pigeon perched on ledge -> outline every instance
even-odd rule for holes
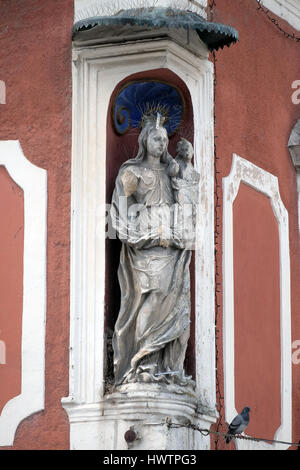
[[[245,407],[240,414],[236,416],[230,424],[228,428],[227,434],[229,434],[226,438],[226,443],[228,444],[232,439],[234,435],[238,435],[242,433],[245,430],[249,423],[249,415],[250,409],[249,407]]]

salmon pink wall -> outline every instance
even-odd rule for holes
[[[137,140],[139,131],[134,129],[120,136],[115,132],[112,121],[112,108],[114,100],[119,90],[126,83],[135,80],[151,79],[165,82],[179,89],[183,97],[184,103],[184,110],[182,119],[182,123],[175,135],[170,137],[169,150],[170,154],[175,157],[177,143],[182,136],[193,143],[194,139],[193,112],[190,94],[186,86],[180,78],[169,70],[165,69],[147,71],[128,77],[119,84],[111,98],[108,115],[107,124],[107,140],[108,144],[107,167],[107,203],[110,204],[115,182],[120,166],[127,160],[136,156],[138,148]],[[120,291],[117,279],[117,271],[119,263],[120,249],[120,242],[117,240],[107,240],[106,246],[108,262],[106,268],[106,299],[105,303],[106,319],[106,327],[113,331],[115,322],[120,308]],[[188,373],[194,376],[195,372],[194,329],[194,301],[192,300],[192,306],[191,319],[192,323],[190,339],[186,356],[186,362],[185,366]],[[194,284],[195,280],[194,271],[194,255],[191,264],[191,285],[192,299],[194,298]]]
[[[1,288],[0,303],[0,340],[4,342],[5,348],[5,357],[2,358],[4,363],[0,360],[0,413],[7,402],[21,393],[21,346],[22,324],[23,289],[23,258],[24,236],[24,201],[23,192],[13,181],[4,167],[0,165],[0,218],[1,222],[0,239],[0,284]]]
[[[251,410],[251,420],[247,431],[248,435],[273,439],[281,423],[281,353],[280,330],[280,273],[279,250],[279,235],[278,224],[273,212],[269,198],[248,186],[241,184],[233,206],[234,241],[234,297],[235,331],[234,341],[235,347],[235,407],[240,412],[245,406],[249,406]]]
[[[69,322],[70,214],[72,107],[71,32],[73,21],[73,0],[50,1],[26,0],[3,0],[0,4],[0,30],[1,50],[6,52],[0,55],[0,79],[6,83],[6,104],[0,104],[0,140],[19,139],[25,155],[30,161],[48,171],[47,293],[45,410],[24,420],[17,430],[14,445],[4,449],[69,449],[69,424],[60,399],[68,395]],[[222,195],[221,187],[222,179],[230,173],[233,151],[278,177],[282,200],[289,213],[290,234],[292,317],[292,340],[300,340],[300,291],[300,260],[297,205],[296,175],[287,148],[290,133],[300,114],[299,106],[292,103],[292,83],[300,77],[299,44],[287,38],[259,11],[255,0],[215,0],[214,20],[233,25],[240,33],[239,43],[216,53],[216,94],[215,98],[216,136],[216,188],[217,192],[216,221],[216,271],[217,291],[216,300],[217,342],[217,392],[220,420],[216,426],[217,430],[227,430],[224,421],[222,335]],[[300,365],[293,365],[293,440],[300,440]],[[255,427],[259,419],[258,410],[254,407],[252,432],[270,431]],[[13,274],[20,283],[20,256],[14,263]],[[108,170],[109,181],[108,200],[111,195],[111,186],[117,167]],[[224,440],[212,438],[212,448],[224,448]],[[278,345],[278,331],[276,321],[271,334]],[[246,330],[240,337],[241,343],[248,338]],[[283,27],[289,31],[293,31],[289,25],[280,20]],[[276,410],[271,427],[279,420]],[[237,388],[242,392],[239,382],[243,376],[237,377]],[[17,349],[20,328],[15,333]],[[277,370],[271,380],[278,383]],[[245,401],[240,394],[237,405]],[[122,153],[120,163],[128,158]],[[233,442],[226,448],[234,448]],[[263,399],[261,394],[260,407]]]
[[[216,213],[218,229],[216,251],[216,279],[220,286],[216,297],[217,337],[217,393],[220,418],[215,428],[222,432],[227,430],[224,418],[224,398],[222,315],[222,209],[222,178],[229,175],[232,163],[232,155],[235,153],[274,175],[278,177],[281,198],[289,214],[291,271],[292,329],[292,342],[300,337],[300,295],[299,291],[300,273],[300,261],[297,204],[296,174],[287,147],[288,140],[292,129],[300,114],[300,109],[292,101],[292,84],[300,76],[299,46],[297,42],[287,38],[259,11],[255,0],[216,0],[214,10],[214,21],[219,21],[234,26],[239,32],[239,43],[216,53],[216,93],[215,97],[216,173]],[[293,438],[299,441],[300,431],[300,366],[293,365]],[[258,404],[251,414],[251,426],[252,432],[264,431],[267,435],[278,420],[277,392],[270,397],[263,398],[262,393],[267,387],[260,391],[259,379],[257,375],[251,389],[257,388],[258,394],[255,399],[265,400],[266,408],[270,399],[276,404],[270,430],[256,428],[260,418]],[[257,322],[257,335],[253,336],[253,342],[251,346],[247,329],[243,332],[240,324],[239,344],[247,344],[255,349],[255,341],[260,340],[262,333]],[[275,312],[275,324],[271,323],[270,312],[268,318],[275,345],[278,344],[278,313]],[[212,437],[212,448],[234,449],[234,443],[226,446],[223,440]],[[241,376],[236,378],[240,394],[237,405],[244,404],[246,397],[241,395]],[[299,36],[299,32],[294,30],[282,20],[277,18],[283,28]],[[265,235],[270,237],[272,222],[270,226],[265,228]],[[249,217],[254,206],[245,201],[245,207],[249,206]],[[272,379],[278,383],[278,371]],[[277,358],[273,360],[276,372]],[[263,284],[268,289],[268,279]],[[252,267],[252,276],[256,275]]]
[[[30,162],[48,171],[47,295],[46,351],[45,394],[45,410],[24,420],[17,429],[14,446],[0,449],[69,449],[69,425],[67,416],[61,405],[61,398],[68,395],[69,299],[70,227],[70,187],[72,106],[71,45],[71,32],[73,21],[73,0],[49,1],[25,0],[2,0],[0,4],[0,38],[1,42],[0,69],[0,79],[6,83],[6,105],[0,105],[0,140],[19,140],[24,153]],[[13,276],[20,280],[20,258],[10,268]],[[16,348],[19,341],[20,326],[16,326],[15,334]]]

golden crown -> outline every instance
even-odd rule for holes
[[[159,105],[151,105],[153,106],[148,105],[147,109],[145,109],[142,115],[141,126],[141,127],[150,126],[154,126],[158,129],[159,127],[163,127],[166,122],[168,119],[168,109],[164,106],[162,106],[158,104]]]

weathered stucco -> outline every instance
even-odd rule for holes
[[[292,83],[299,77],[299,46],[297,42],[287,38],[257,9],[257,2],[253,0],[247,2],[247,9],[243,0],[217,0],[213,20],[231,24],[239,31],[240,40],[236,46],[216,54],[216,86],[215,107],[216,125],[215,129],[216,141],[216,154],[218,158],[216,162],[218,191],[218,227],[216,264],[220,286],[217,296],[217,327],[220,332],[217,342],[218,372],[218,405],[222,423],[218,426],[218,430],[227,430],[224,420],[224,409],[223,392],[224,388],[223,367],[222,306],[222,209],[223,204],[221,187],[223,178],[229,175],[232,162],[232,154],[237,153],[261,168],[278,177],[281,198],[289,216],[291,271],[292,329],[292,342],[300,337],[300,323],[298,313],[300,306],[299,286],[300,268],[296,175],[287,146],[291,131],[299,116],[299,107],[292,103]],[[300,399],[299,391],[300,375],[299,365],[293,365],[293,436],[296,441],[300,431],[299,413]],[[265,419],[269,420],[269,430],[260,428],[259,421],[260,417],[256,408],[250,414],[251,426],[250,431],[255,434],[260,431],[271,432],[275,418],[267,396],[259,405],[269,407]],[[216,445],[216,438],[212,437],[212,447],[234,449],[234,443],[226,446],[221,438]],[[244,341],[251,345],[248,330],[240,331],[240,345]],[[287,31],[299,35],[286,23],[280,19],[281,26]],[[240,393],[237,406],[241,406],[243,401],[240,381],[238,377],[237,382]],[[259,374],[251,383],[252,391],[259,385]],[[257,276],[253,270],[249,273],[245,273],[245,277]],[[279,366],[278,361],[274,361],[274,374]],[[266,347],[272,339],[269,335],[266,339]],[[257,337],[253,336],[253,348]],[[250,402],[243,405],[252,407]],[[278,343],[278,335],[273,340]],[[275,416],[278,412],[275,404]]]
[[[73,19],[73,0],[65,0],[61,2],[41,2],[34,0],[29,0],[20,8],[19,2],[14,0],[4,0],[0,6],[0,33],[2,53],[0,59],[0,77],[6,84],[6,104],[0,105],[0,140],[19,140],[25,155],[34,164],[48,171],[47,295],[45,410],[28,418],[21,423],[16,433],[13,449],[67,449],[69,445],[69,426],[67,417],[61,406],[61,397],[68,393],[69,300],[69,280],[70,248],[69,230],[70,220],[70,179],[72,107],[71,50],[71,31]]]

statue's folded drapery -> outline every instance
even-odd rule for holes
[[[115,377],[116,383],[135,381],[150,382],[169,381],[169,375],[154,375],[170,371],[179,371],[173,377],[177,377],[180,383],[183,378],[182,374],[187,342],[189,337],[190,312],[188,299],[190,290],[189,275],[190,252],[182,250],[158,248],[153,248],[146,250],[137,250],[123,243],[118,274],[122,295],[120,312],[115,328],[113,343],[115,354]]]
[[[182,248],[179,241],[174,239],[172,230],[174,199],[170,177],[167,172],[167,164],[158,169],[146,168],[141,161],[134,159],[124,164],[120,169],[113,196],[111,213],[113,224],[122,242],[122,247],[118,274],[121,291],[121,307],[115,327],[113,340],[115,377],[115,384],[135,382],[159,382],[185,385],[190,382],[190,377],[185,376],[183,367],[187,345],[190,333],[190,281],[189,268],[191,257],[191,252]],[[131,212],[134,205],[138,205],[138,211]],[[151,214],[148,226],[145,216]]]

